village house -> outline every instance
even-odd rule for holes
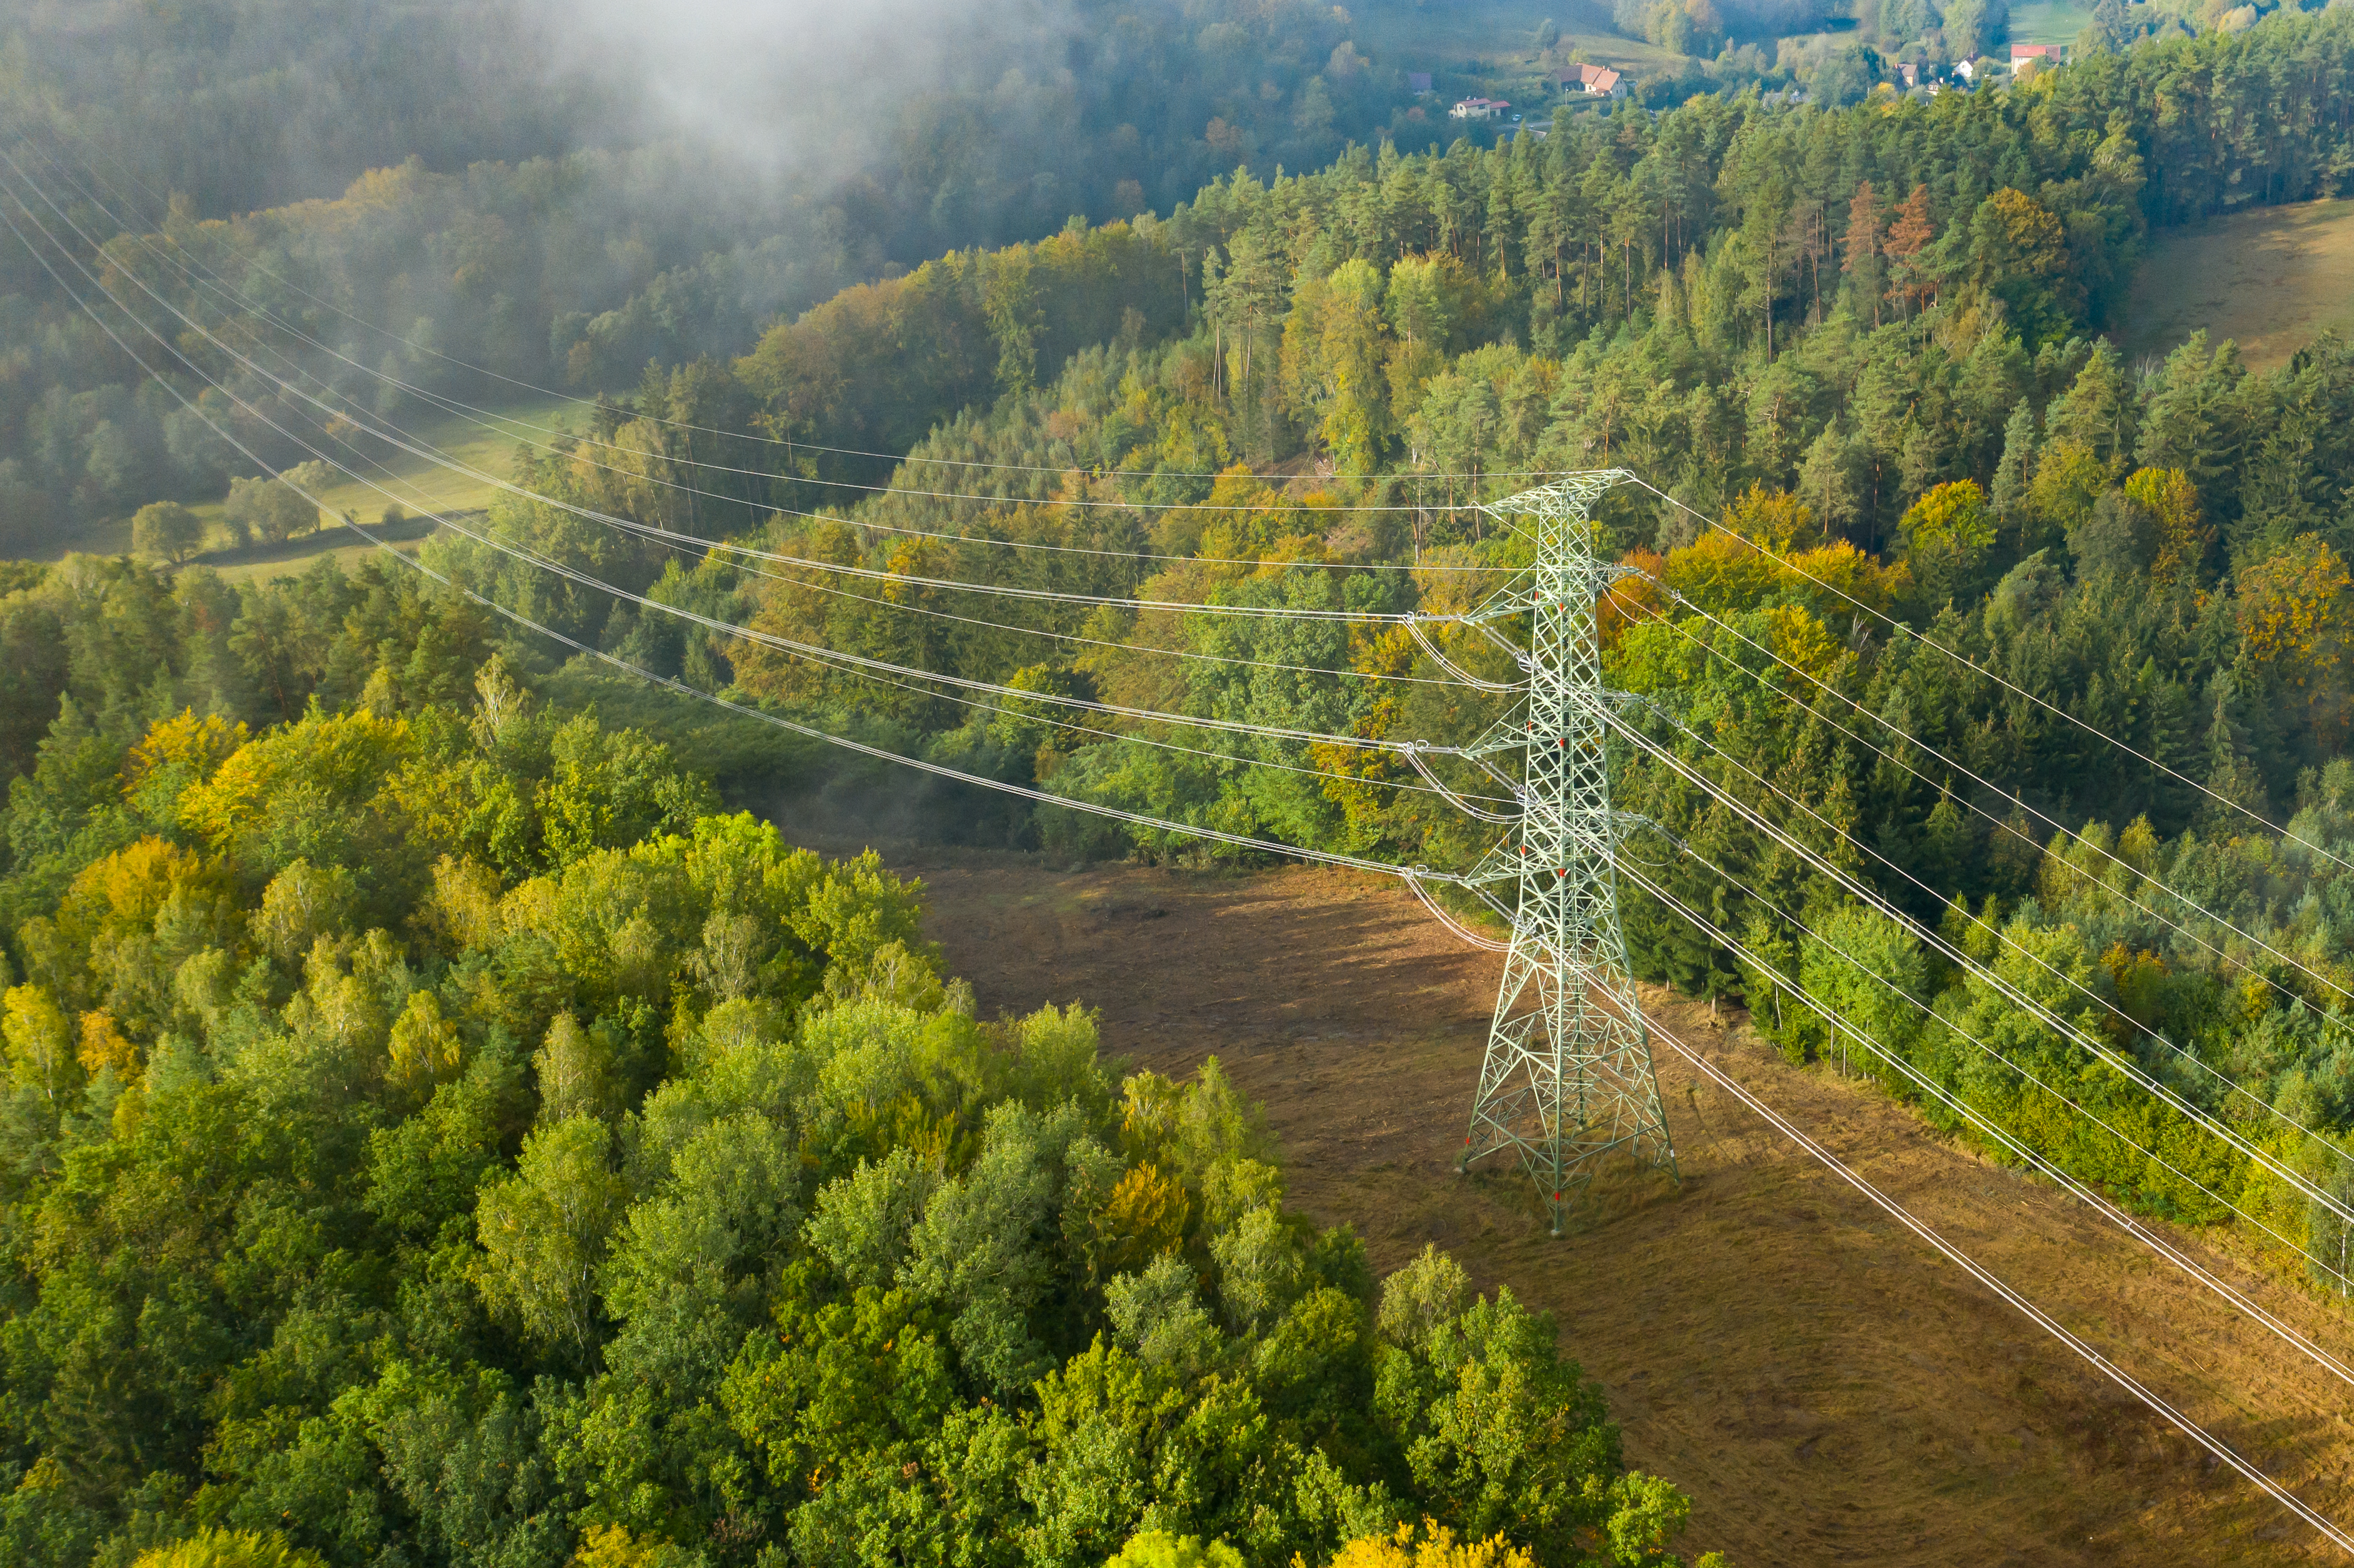
[[[1619,99],[1627,97],[1629,90],[1623,73],[1608,68],[1582,62],[1569,66],[1559,74],[1558,79],[1564,93],[1575,90],[1592,96]]]
[[[1406,77],[1408,90],[1418,96],[1432,92],[1432,73],[1408,71]]]
[[[2039,67],[2062,65],[2067,61],[2067,45],[2013,43],[2009,48],[2009,63],[2015,73],[2024,63],[2032,62]]]
[[[1467,121],[1484,121],[1495,118],[1511,107],[1508,101],[1483,98],[1469,98],[1456,103],[1449,111],[1450,117]]]

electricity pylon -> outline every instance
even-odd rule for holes
[[[1480,626],[1523,614],[1533,619],[1524,665],[1527,694],[1469,754],[1474,760],[1522,752],[1521,815],[1513,831],[1466,881],[1481,887],[1518,882],[1510,946],[1460,1167],[1509,1149],[1535,1181],[1559,1235],[1564,1215],[1605,1157],[1620,1149],[1678,1177],[1641,1013],[1636,1002],[1617,905],[1614,863],[1621,818],[1612,810],[1606,746],[1607,694],[1601,683],[1596,599],[1621,570],[1596,554],[1592,506],[1613,485],[1632,476],[1617,470],[1576,474],[1492,504],[1487,510],[1534,538],[1536,560],[1508,587],[1462,620]]]

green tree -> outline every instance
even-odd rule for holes
[[[603,1336],[597,1278],[610,1238],[624,1212],[628,1186],[611,1168],[611,1134],[604,1123],[582,1116],[535,1131],[526,1139],[514,1175],[483,1190],[477,1207],[477,1233],[484,1253],[480,1285],[484,1299],[496,1310],[513,1314],[528,1334],[576,1361],[584,1360]]]
[[[168,501],[147,503],[133,515],[133,548],[137,553],[177,565],[195,553],[202,543],[203,528],[200,520],[186,506]]]
[[[278,480],[268,477],[233,479],[223,508],[225,516],[260,539],[275,543],[317,527],[317,511],[309,501]]]

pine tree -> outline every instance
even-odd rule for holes
[[[1883,285],[1880,242],[1880,220],[1876,196],[1872,183],[1868,179],[1859,184],[1850,201],[1849,221],[1842,247],[1844,273],[1859,302],[1869,299],[1874,327],[1880,326]]]
[[[2233,684],[2227,675],[2215,679],[2212,717],[2206,739],[2208,774],[2200,826],[2205,832],[2217,837],[2242,836],[2256,825],[2249,821],[2249,812],[2260,821],[2265,819],[2269,804],[2262,778],[2252,759],[2245,732],[2232,715]]]
[[[2003,451],[1996,471],[1990,498],[1999,525],[2012,528],[2019,535],[2020,554],[2025,554],[2028,520],[2027,493],[2033,473],[2037,443],[2035,418],[2027,399],[2020,399],[2005,426]]]

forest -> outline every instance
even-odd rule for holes
[[[2002,90],[1807,104],[1750,90],[1575,116],[1504,143],[1318,141],[1299,173],[1167,163],[1182,200],[1047,207],[939,245],[875,219],[863,261],[754,260],[716,226],[629,278],[537,200],[591,164],[665,199],[659,146],[367,173],[341,197],[95,238],[111,284],[216,322],[207,279],[297,276],[230,344],[417,319],[323,383],[351,409],[317,450],[355,455],[469,376],[570,378],[579,419],[516,450],[517,491],[420,549],[447,588],[388,557],[264,580],[133,556],[0,564],[0,1556],[107,1568],[523,1565],[1677,1563],[1689,1501],[1637,1468],[1556,1326],[1434,1250],[1379,1278],[1362,1242],[1288,1206],[1279,1151],[1214,1060],[1181,1082],[1108,1057],[1084,1005],[988,1019],[926,937],[921,884],[788,843],[759,787],[897,802],[942,839],[1204,866],[1261,857],[951,782],[924,787],[600,669],[515,616],[647,675],[996,783],[1291,845],[1462,869],[1490,842],[1392,753],[1243,736],[1187,719],[1445,745],[1479,735],[1500,710],[1396,626],[1129,610],[1052,595],[1358,610],[1463,609],[1527,561],[1525,542],[1480,509],[1549,472],[1623,466],[1598,541],[1628,572],[1604,607],[1606,678],[1638,702],[1615,781],[1659,890],[1621,889],[1639,976],[1734,1004],[1786,1054],[1953,1096],[2138,1210],[2232,1235],[2285,1276],[2347,1238],[2262,1162],[2097,1065],[2107,1052],[2317,1181],[2354,1130],[2354,346],[2327,336],[2263,373],[2204,334],[2139,364],[2113,346],[2140,246],[2160,228],[2354,185],[2354,14],[2338,7],[2101,50]],[[21,278],[5,516],[59,518],[249,483],[207,429]],[[191,326],[208,413],[290,463],[302,400]],[[1448,661],[1494,678],[1509,652],[1450,639]],[[797,281],[748,293],[730,269],[775,263]],[[1867,1033],[1913,1072],[1848,1059]],[[127,467],[92,478],[101,426]],[[1769,835],[1720,793],[1789,822]]]
[[[1269,1139],[1213,1060],[1182,1083],[1107,1061],[1082,1006],[986,1021],[923,935],[921,885],[790,846],[646,734],[538,694],[507,668],[482,610],[389,565],[233,591],[210,576],[81,557],[8,598],[11,633],[66,631],[69,696],[6,810],[15,961],[5,978],[0,1287],[0,1552],[17,1563],[194,1564],[907,1563],[1146,1564],[1206,1538],[1251,1563],[1413,1561],[1398,1529],[1452,1531],[1503,1563],[1667,1563],[1689,1504],[1667,1482],[1626,1469],[1600,1404],[1550,1324],[1435,1252],[1377,1281],[1358,1240],[1290,1212]]]
[[[445,535],[429,551],[443,570],[653,672],[758,696],[885,745],[1074,799],[1304,845],[1462,868],[1489,841],[1394,757],[1098,716],[1062,699],[1377,738],[1467,741],[1493,717],[1394,629],[1133,612],[958,591],[956,582],[1238,604],[1457,609],[1520,557],[1464,503],[1510,493],[1528,472],[1623,464],[1691,509],[1622,486],[1603,514],[1610,546],[1659,586],[1621,595],[1609,674],[1667,715],[1654,739],[1728,779],[1771,778],[1819,816],[1801,827],[1916,919],[2020,967],[2009,976],[2085,1039],[2038,1028],[1990,1045],[2003,1003],[1900,926],[1873,917],[1830,947],[1797,927],[1838,889],[1648,754],[1626,759],[1625,799],[1685,851],[1662,889],[1755,938],[1750,962],[1631,894],[1638,969],[1771,1018],[1802,976],[1840,976],[1914,1065],[2017,1126],[2043,1125],[2038,1081],[2076,1077],[2094,1044],[2124,1050],[2183,1097],[2302,1170],[2354,1125],[2345,870],[2354,347],[2328,337],[2261,375],[2203,335],[2134,366],[2102,334],[2147,233],[2251,201],[2332,194],[2354,167],[2354,28],[2335,11],[2088,58],[2014,90],[1823,111],[1716,96],[1485,150],[1353,154],[1317,175],[1215,182],[1169,218],[1055,239],[1106,287],[1126,246],[1158,246],[1186,269],[1187,327],[1161,334],[1157,283],[1114,337],[1068,355],[1041,335],[1093,292],[1020,255],[856,291],[769,333],[750,355],[652,377],[594,431],[528,453],[537,501],[494,507],[493,532],[633,589],[642,603],[548,580],[482,543]],[[2117,1130],[2066,1133],[2070,1166],[2159,1212],[2202,1223],[2253,1213],[2296,1253],[2336,1252],[2337,1220],[2188,1120],[2097,1074],[2087,1092]],[[970,798],[954,831],[1087,853],[1212,854],[1172,837]],[[726,387],[761,440],[719,439],[702,459],[649,456],[680,397]],[[894,360],[877,320],[924,320],[961,288],[958,367]],[[854,672],[780,651],[777,639],[1039,695],[1037,701]],[[748,540],[783,558],[767,565],[593,524],[597,513]],[[901,465],[822,452],[934,420]],[[1831,1047],[1829,1021],[1784,1008],[1775,1030],[1800,1060]],[[2187,932],[2176,895],[2225,924]],[[849,584],[843,567],[911,581]],[[2133,1143],[2175,1149],[2171,1172]]]
[[[1076,213],[1100,222],[1172,206],[1235,166],[1312,168],[1372,135],[1434,144],[1439,124],[1413,101],[1395,61],[1379,67],[1353,43],[1344,11],[1312,4],[1051,5],[1019,26],[981,7],[940,7],[904,19],[886,7],[812,58],[861,62],[809,73],[781,98],[771,89],[716,126],[669,112],[662,94],[707,95],[709,71],[743,52],[740,16],[671,71],[705,70],[695,81],[642,81],[657,40],[597,37],[595,22],[536,4],[339,6],[335,20],[286,0],[208,0],[174,6],[9,7],[0,15],[0,113],[76,222],[122,252],[148,231],[266,297],[326,349],[405,384],[376,383],[368,399],[387,413],[416,407],[419,393],[498,397],[513,379],[595,393],[632,387],[649,361],[739,353],[767,322],[954,249],[1044,238]],[[85,321],[13,238],[1,249],[0,552],[21,553],[56,530],[157,500],[217,496],[238,461]],[[802,35],[758,41],[800,50],[823,25],[791,9]],[[309,354],[325,375],[351,367]],[[934,47],[907,49],[910,27]]]

